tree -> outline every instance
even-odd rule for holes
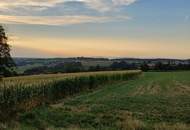
[[[149,67],[147,63],[145,61],[141,66],[141,70],[145,72],[149,71]]]
[[[4,30],[3,26],[0,25],[0,77],[2,76],[6,77],[15,75],[17,73],[14,70],[16,66],[12,58],[11,59],[10,51],[10,47],[7,42],[8,40],[7,35],[6,37],[5,28]]]
[[[162,62],[160,61],[155,64],[155,68],[154,69],[158,71],[160,71],[164,70],[164,66]]]

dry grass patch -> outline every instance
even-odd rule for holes
[[[74,112],[75,113],[88,112],[89,111],[89,107],[85,105],[73,106],[67,106],[69,105],[65,106],[64,107],[64,103],[60,103],[58,104],[50,105],[51,107],[57,109],[62,108],[66,111]]]
[[[86,128],[80,128],[76,127],[72,127],[70,128],[48,128],[45,130],[96,130],[94,129],[90,128],[92,129]]]
[[[117,123],[118,127],[122,130],[144,130],[145,126],[145,125],[142,121],[135,119],[131,117],[127,117],[126,119],[121,121]]]
[[[79,105],[81,106],[71,107],[70,107],[72,112],[80,113],[83,112],[88,112],[89,111],[89,107],[84,105]]]
[[[161,93],[162,91],[162,90],[161,86],[153,83],[147,86],[141,86],[137,88],[130,94],[131,96],[144,95],[146,94],[151,95],[157,95]]]
[[[190,86],[184,84],[176,81],[174,86],[172,87],[170,87],[169,91],[170,89],[169,95],[172,96],[188,95],[190,95]]]
[[[59,108],[63,108],[64,106],[64,102],[60,102],[62,103],[52,104],[49,106],[56,109]]]
[[[117,124],[118,128],[120,128],[122,130],[143,130],[145,129],[145,125],[142,121],[138,120],[133,117],[133,113],[128,111],[121,111],[120,114],[120,118],[121,118],[119,122]]]
[[[165,123],[160,123],[162,124],[156,124],[154,127],[155,130],[190,130],[190,126],[186,125],[187,124],[178,123],[173,125]]]

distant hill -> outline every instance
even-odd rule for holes
[[[170,65],[175,66],[181,66],[185,65],[185,67],[190,66],[190,61],[189,59],[185,60],[181,59],[166,59],[162,58],[152,59],[129,58],[118,58],[116,59],[102,58],[82,57],[74,57],[70,58],[14,58],[15,62],[17,66],[17,72],[20,74],[24,74],[27,70],[27,74],[32,72],[32,74],[45,73],[56,73],[69,72],[84,71],[95,71],[99,70],[103,71],[103,70],[124,69],[140,69],[143,64],[147,64],[150,68],[154,68],[158,63],[160,63],[166,66]],[[37,71],[38,73],[34,72]]]
[[[82,57],[75,57],[71,58],[14,58],[15,62],[18,65],[16,66],[21,66],[37,64],[47,65],[60,63],[67,62],[89,62],[90,65],[90,62],[97,62],[97,65],[100,62],[117,62],[124,61],[130,63],[144,63],[142,62],[153,63],[158,62],[167,63],[169,62],[177,64],[181,63],[182,64],[188,64],[190,63],[190,59],[182,60],[184,59],[167,59],[161,58],[153,59],[149,59],[131,58],[120,58],[114,59],[104,58],[100,58]],[[96,65],[95,63],[94,65]]]

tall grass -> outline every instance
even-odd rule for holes
[[[41,104],[47,103],[54,102],[62,98],[84,91],[88,90],[93,89],[102,84],[110,82],[122,80],[126,80],[137,77],[141,72],[142,71],[111,71],[109,72],[102,72],[86,73],[66,74],[48,75],[44,75],[20,77],[7,78],[3,79],[4,80],[0,82],[0,108],[1,112],[2,112],[8,108],[17,108],[18,107],[22,109],[31,109],[31,108]]]

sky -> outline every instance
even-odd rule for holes
[[[82,56],[89,57],[106,57],[113,58],[124,57],[147,58],[179,58],[186,59],[190,58],[190,0],[0,0],[0,23],[5,27],[12,50],[11,52],[13,57],[36,57],[40,58],[55,57],[78,57]]]

